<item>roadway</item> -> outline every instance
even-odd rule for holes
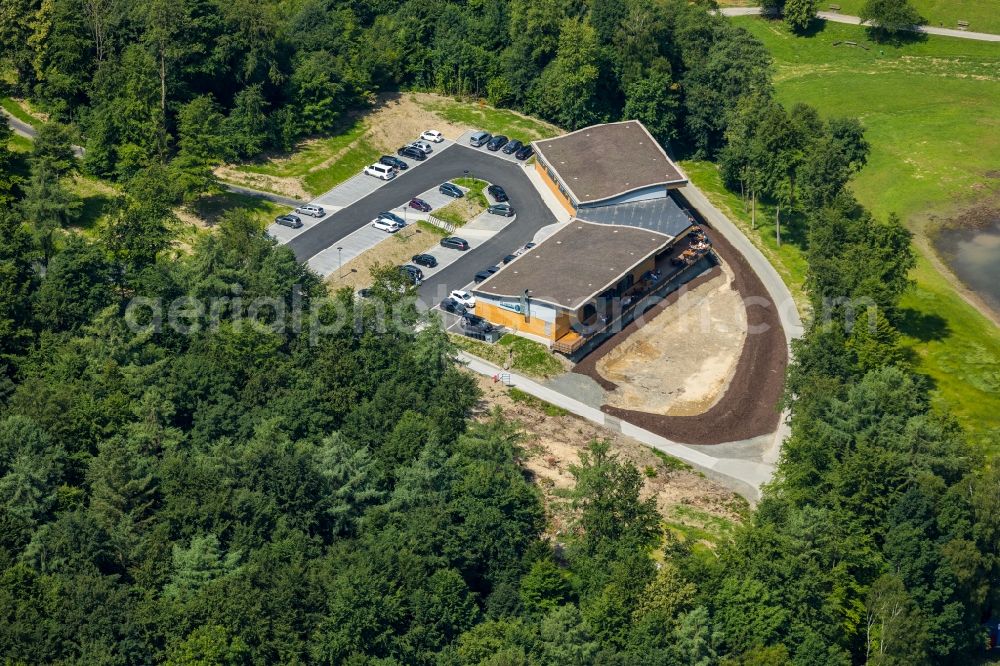
[[[379,212],[393,209],[446,181],[465,176],[467,171],[470,176],[504,187],[517,213],[514,221],[484,243],[464,253],[462,258],[429,277],[418,290],[421,301],[431,306],[453,290],[467,285],[478,270],[501,262],[502,258],[533,238],[538,229],[558,222],[526,174],[524,165],[458,144],[453,144],[443,149],[434,158],[410,168],[406,172],[289,241],[287,245],[300,261],[306,261],[369,223]],[[461,238],[461,229],[454,233]]]

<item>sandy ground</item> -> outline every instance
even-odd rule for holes
[[[420,103],[432,102],[436,100],[447,99],[430,93],[384,94],[375,109],[364,115],[369,127],[363,137],[377,148],[384,151],[395,151],[401,146],[418,138],[423,131],[433,129],[440,131],[447,139],[454,140],[471,127],[454,124],[446,121],[433,112],[421,107]]]
[[[229,165],[221,165],[214,170],[215,175],[222,181],[236,184],[250,188],[290,197],[304,201],[309,201],[314,198],[296,177],[285,177],[241,171]]]
[[[525,437],[521,443],[525,453],[522,464],[542,491],[548,516],[548,533],[556,539],[567,530],[573,515],[565,494],[575,483],[568,467],[579,462],[579,452],[592,440],[609,440],[612,444],[612,451],[642,470],[653,470],[656,476],[644,475],[643,498],[654,496],[660,513],[666,518],[671,516],[675,507],[683,505],[729,520],[739,520],[746,502],[735,493],[691,470],[669,468],[648,448],[633,440],[571,415],[552,417],[533,407],[512,401],[506,389],[489,378],[476,375],[484,396],[477,411],[477,418],[488,419],[493,408],[500,407],[506,416],[520,423]]]
[[[693,415],[702,413],[712,407],[723,395],[734,373],[746,336],[746,310],[739,295],[731,288],[732,270],[723,264],[723,273],[681,296],[673,306],[662,311],[597,362],[596,370],[618,387],[607,396],[607,405],[666,415]]]
[[[440,236],[420,229],[414,224],[388,238],[343,265],[342,269],[329,275],[326,282],[333,291],[347,286],[355,290],[370,286],[372,282],[370,271],[376,264],[400,265],[410,263],[411,257],[437,246]]]
[[[431,111],[422,108],[418,102],[426,103],[445,98],[428,93],[388,93],[380,96],[374,108],[354,115],[362,119],[368,129],[356,140],[307,170],[313,173],[327,168],[362,141],[383,153],[395,154],[399,147],[417,139],[422,132],[428,129],[435,129],[443,133],[446,138],[454,140],[469,128],[447,122]],[[215,170],[216,175],[222,180],[307,201],[313,198],[298,177],[268,175],[241,171],[231,165],[222,165]],[[308,146],[320,140],[308,139],[299,144],[298,149]],[[290,158],[271,158],[271,163],[278,164],[287,162]]]

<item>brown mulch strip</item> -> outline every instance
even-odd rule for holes
[[[715,444],[755,437],[773,432],[777,426],[780,416],[778,405],[783,389],[787,357],[786,341],[777,310],[766,289],[744,257],[720,233],[712,233],[713,247],[720,258],[732,267],[734,275],[731,286],[746,300],[750,298],[753,305],[747,308],[747,325],[752,332],[748,334],[733,377],[724,395],[714,406],[704,413],[696,416],[666,416],[602,405],[602,411],[669,439],[689,444]],[[578,363],[573,370],[591,377],[607,390],[614,390],[616,385],[602,377],[596,370],[597,361],[625,340],[639,325],[633,322]],[[693,288],[717,275],[717,267],[688,283],[688,288]],[[682,290],[678,290],[651,310],[652,314],[676,301]]]

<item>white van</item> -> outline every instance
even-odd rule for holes
[[[392,180],[396,175],[396,170],[389,166],[380,163],[376,163],[365,167],[364,174],[376,177],[383,180]]]

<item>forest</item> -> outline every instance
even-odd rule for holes
[[[857,119],[822,119],[808,106],[783,107],[772,98],[768,53],[756,39],[694,3],[602,0],[344,2],[315,0],[14,0],[0,11],[0,60],[10,93],[28,98],[51,116],[27,155],[0,146],[0,656],[9,664],[163,664],[540,665],[557,664],[734,666],[969,663],[983,656],[1000,578],[1000,471],[979,457],[949,414],[930,408],[931,385],[898,345],[899,305],[914,259],[907,232],[894,218],[876,219],[854,200],[845,184],[868,155]],[[431,89],[530,112],[569,129],[628,116],[641,119],[673,153],[715,158],[729,186],[799,213],[797,232],[808,235],[808,289],[815,317],[795,347],[785,392],[792,423],[773,484],[731,541],[710,557],[667,535],[653,503],[640,499],[641,473],[595,440],[573,469],[576,524],[560,545],[543,538],[546,517],[539,494],[520,466],[519,428],[498,412],[483,422],[470,419],[478,392],[434,317],[419,314],[395,275],[380,273],[371,300],[329,289],[244,214],[234,213],[186,249],[172,235],[175,205],[211,187],[212,165],[292,146],[300,137],[335,131],[342,116],[393,89]],[[60,184],[77,169],[122,184],[105,225],[87,237],[71,230],[79,204]],[[194,315],[185,330],[130,320],[128,304],[138,297],[164,303],[215,301],[221,307]],[[248,311],[262,298],[273,307],[263,320]],[[327,326],[338,315],[352,325]]]

